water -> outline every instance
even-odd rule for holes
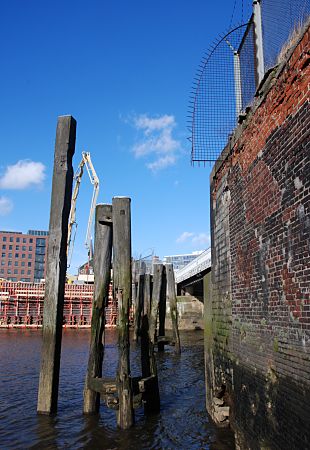
[[[82,415],[82,396],[89,342],[89,330],[64,330],[62,352],[58,413],[56,417],[37,416],[36,407],[41,345],[41,332],[34,330],[11,330],[0,330],[0,449],[156,449],[199,449],[230,450],[235,448],[232,433],[227,430],[218,429],[209,421],[205,408],[203,348],[203,335],[201,331],[181,333],[182,352],[181,356],[176,356],[171,348],[159,355],[157,360],[161,399],[161,413],[147,418],[143,415],[143,408],[136,410],[136,422],[134,427],[126,431],[122,431],[117,428],[115,411],[107,409],[102,403],[99,417],[86,417]],[[117,360],[116,335],[115,331],[108,331],[106,337],[106,346],[104,370],[105,376],[114,376]],[[139,348],[132,344],[132,375],[139,375]]]

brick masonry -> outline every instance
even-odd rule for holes
[[[216,164],[211,177],[212,275],[206,296],[207,310],[211,316],[206,319],[206,376],[208,387],[207,408],[216,421],[226,423],[228,419],[217,417],[214,397],[221,398],[230,409],[230,422],[235,431],[240,448],[301,449],[310,448],[310,149],[309,78],[310,70],[309,27],[279,67],[270,72],[258,90],[256,99],[244,122],[240,124],[220,160]]]

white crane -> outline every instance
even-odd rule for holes
[[[82,159],[76,172],[74,176],[75,182],[75,186],[74,186],[71,204],[71,208],[69,217],[68,234],[67,247],[68,267],[70,267],[74,243],[77,225],[76,220],[76,204],[84,168],[86,166],[90,181],[93,186],[93,191],[89,215],[87,228],[85,240],[85,245],[88,251],[88,256],[90,259],[91,247],[91,230],[95,208],[99,191],[99,179],[97,175],[91,160],[90,153],[83,151],[82,154]],[[73,239],[72,238],[73,226],[75,229]]]

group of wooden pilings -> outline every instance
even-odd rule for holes
[[[155,264],[153,276],[145,273],[145,266],[140,263],[138,279],[132,277],[131,236],[131,199],[126,197],[114,197],[111,204],[100,204],[96,206],[94,256],[94,276],[95,282],[92,315],[89,359],[83,395],[84,401],[83,410],[84,414],[98,414],[101,398],[108,407],[117,410],[117,425],[125,430],[134,424],[134,408],[143,405],[146,413],[158,412],[160,407],[158,380],[154,348],[163,351],[164,345],[173,342],[176,352],[180,352],[180,342],[177,324],[177,311],[174,276],[172,265]],[[56,138],[49,232],[49,243],[47,255],[43,326],[43,337],[37,411],[41,414],[55,414],[57,410],[62,331],[62,324],[67,257],[66,248],[73,176],[72,159],[75,149],[76,121],[70,116],[63,116],[58,119]],[[104,378],[102,372],[104,354],[105,308],[108,298],[112,266],[113,268],[113,294],[118,302],[118,343],[119,359],[116,377],[112,379]],[[141,340],[141,377],[131,377],[130,362],[129,314],[131,305],[135,309],[134,330],[134,340]],[[173,339],[165,337],[165,317],[167,300],[169,302],[173,329]]]

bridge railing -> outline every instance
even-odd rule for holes
[[[211,247],[202,253],[196,258],[180,270],[175,271],[175,280],[177,284],[198,274],[204,270],[208,269],[211,265]]]

